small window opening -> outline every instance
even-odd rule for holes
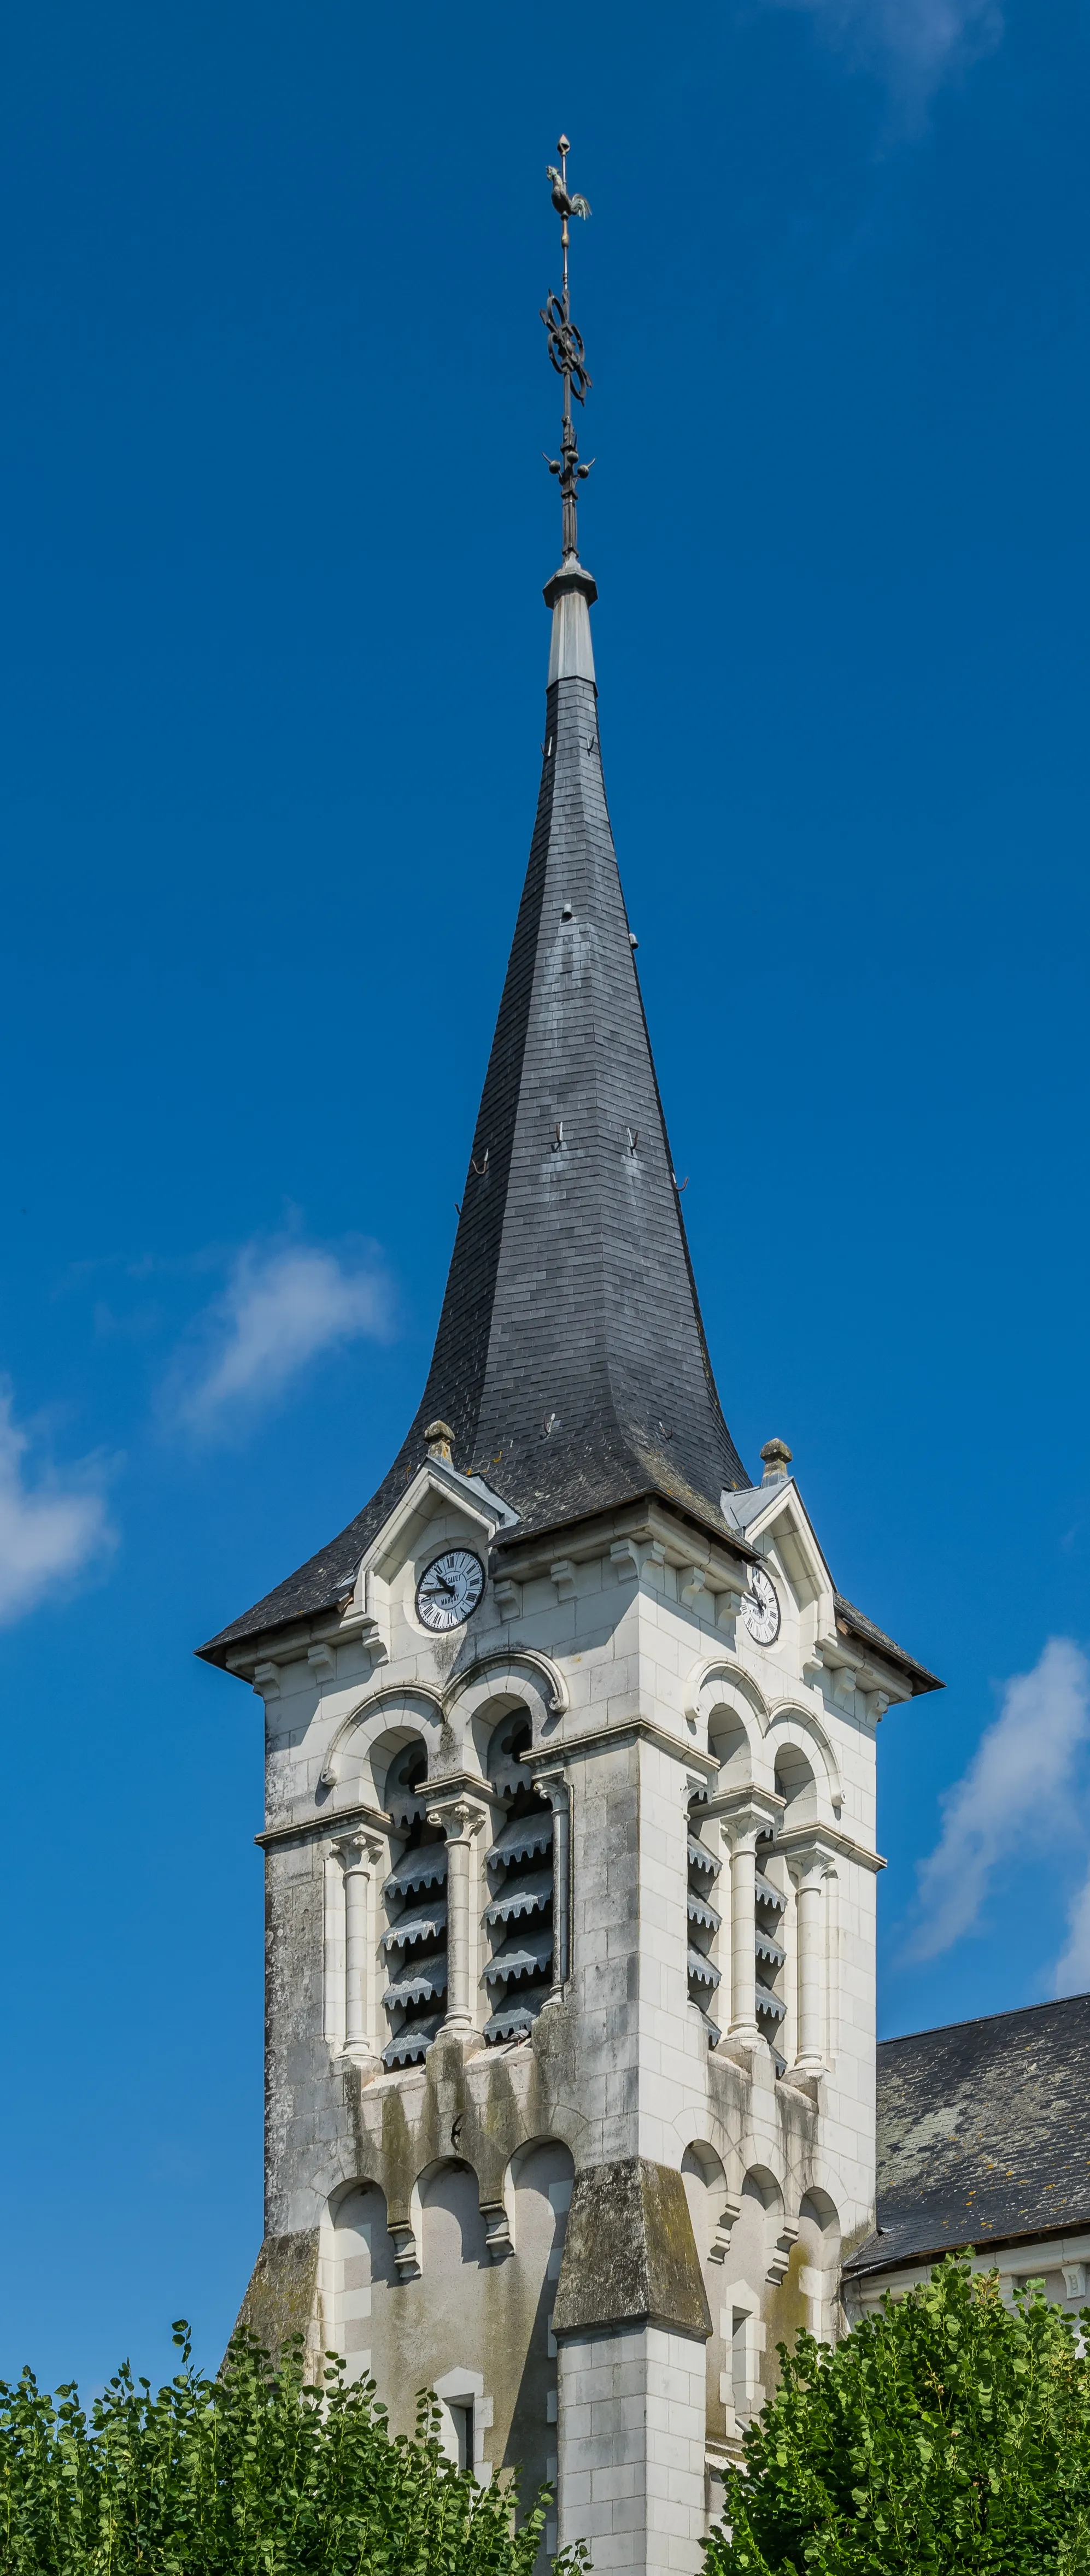
[[[451,2405],[450,2409],[457,2448],[457,2464],[460,2472],[472,2474],[475,2466],[475,2444],[474,2403],[472,2399]]]
[[[760,2403],[761,2392],[755,2321],[750,2312],[734,2309],[732,2313],[732,2327],[730,2352],[732,2396],[736,2411],[743,2416],[750,2414]]]

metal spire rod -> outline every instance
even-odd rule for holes
[[[551,472],[559,476],[562,501],[562,559],[578,558],[576,494],[578,481],[587,477],[594,460],[580,464],[572,412],[572,396],[582,404],[592,382],[586,367],[583,339],[571,320],[568,271],[569,217],[588,218],[592,210],[584,197],[568,192],[566,165],[570,144],[563,133],[558,142],[561,169],[548,165],[547,174],[551,184],[552,201],[561,219],[562,291],[559,297],[551,289],[540,317],[547,328],[550,359],[564,381],[564,398],[561,459],[545,459]]]

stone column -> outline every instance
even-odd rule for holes
[[[370,2060],[376,2053],[375,2036],[371,2029],[371,1879],[384,1848],[376,1837],[361,1832],[345,1837],[338,1847],[344,1860],[344,1949],[345,1963],[344,2042],[346,2054]]]
[[[549,2001],[559,1997],[570,1974],[570,1842],[571,1826],[570,1793],[567,1779],[561,1774],[539,1776],[536,1784],[551,1805],[554,1817],[553,1862],[553,1946],[552,1979]]]
[[[323,2028],[326,2039],[337,2049],[343,2048],[345,2036],[345,1900],[343,1867],[340,1847],[334,1843],[324,1860],[323,2006]]]
[[[797,2030],[796,2071],[812,2074],[821,2073],[825,2064],[825,1910],[822,1885],[829,1869],[829,1856],[818,1844],[797,1846],[789,1855],[789,1867],[796,1891],[797,1980]]]
[[[717,1802],[713,1812],[720,1813],[722,1835],[730,1854],[731,1978],[731,2013],[728,2038],[749,2045],[761,2037],[756,2018],[755,1902],[756,1848],[758,1840],[777,1821],[783,1807],[783,1800],[758,1792],[739,1793],[729,1804]]]
[[[755,1953],[755,1854],[759,1823],[743,1825],[738,1819],[723,1828],[730,1852],[731,1940],[731,2015],[728,2034],[733,2038],[757,2039],[759,2035],[755,2008],[756,1982]]]
[[[448,1846],[447,1910],[447,2008],[442,2028],[465,2034],[477,2027],[471,1988],[471,1871],[473,1842],[485,1823],[481,1810],[462,1799],[450,1805],[428,1811],[428,1822],[442,1827]]]

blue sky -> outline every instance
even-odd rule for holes
[[[594,217],[576,241],[575,304],[593,375],[582,549],[600,584],[596,637],[610,806],[724,1409],[744,1456],[783,1435],[840,1585],[949,1683],[881,1727],[882,2030],[914,2028],[1090,1984],[1086,1268],[1087,61],[1086,0],[719,0],[716,6],[384,12],[347,0],[105,0],[92,14],[41,0],[4,20],[0,262],[6,1161],[0,1318],[0,1640],[7,1763],[3,2368],[100,2382],[125,2350],[151,2374],[169,2365],[169,2320],[188,2313],[206,2360],[222,2348],[261,2233],[261,1708],[190,1650],[337,1530],[373,1489],[414,1407],[428,1355],[536,799],[547,627],[539,590],[555,559],[557,396],[536,314],[557,267],[544,170],[563,122]]]

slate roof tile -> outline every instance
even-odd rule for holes
[[[978,2249],[1027,2237],[1067,2233],[1090,2225],[1090,1993],[879,2043],[877,2054],[877,2232],[845,2267],[849,2278],[971,2244]]]

